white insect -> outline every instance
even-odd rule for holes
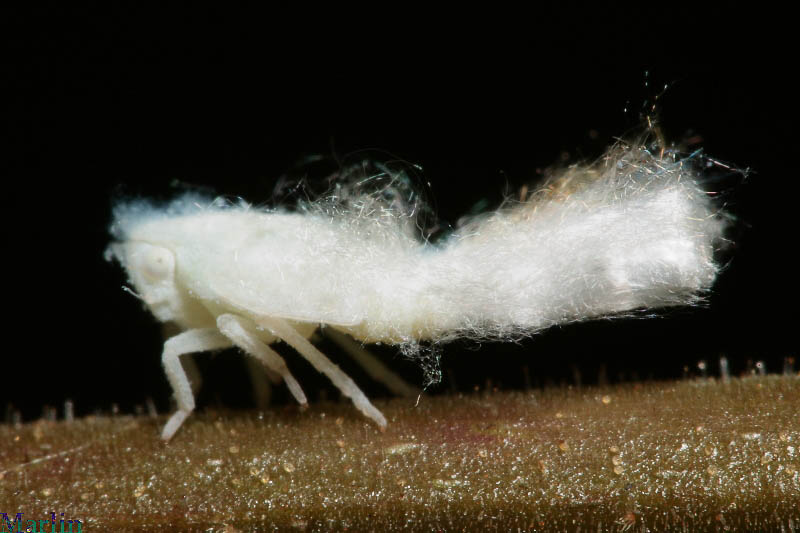
[[[187,195],[162,208],[134,201],[116,207],[112,233],[118,240],[110,246],[108,256],[116,258],[126,269],[135,290],[159,321],[175,323],[184,331],[164,342],[163,365],[179,406],[165,426],[161,437],[170,439],[195,407],[192,388],[179,359],[180,355],[236,346],[262,362],[274,377],[282,378],[298,403],[306,405],[306,397],[284,361],[269,345],[282,339],[334,383],[364,415],[384,428],[387,422],[356,384],[307,340],[320,324],[361,341],[411,345],[421,341],[439,342],[461,336],[506,339],[529,335],[556,324],[662,306],[694,304],[712,284],[718,269],[712,258],[724,228],[706,193],[698,185],[692,163],[671,153],[656,155],[640,145],[617,145],[596,165],[569,168],[530,197],[470,221],[440,243],[432,244],[415,237],[414,218],[381,195],[358,195],[345,184],[334,194],[298,212],[256,209],[247,205],[229,206]],[[397,392],[408,393],[413,390],[377,361],[363,354],[362,364]]]

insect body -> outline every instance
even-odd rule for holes
[[[217,202],[186,196],[161,209],[138,201],[117,206],[112,232],[118,239],[108,250],[126,269],[139,296],[160,321],[176,323],[184,331],[164,342],[163,364],[179,406],[164,428],[162,438],[170,439],[194,408],[192,388],[178,358],[183,354],[236,346],[261,361],[275,379],[282,379],[298,402],[306,404],[306,397],[281,356],[269,346],[279,339],[287,343],[334,383],[362,413],[384,428],[386,421],[355,383],[307,340],[320,324],[365,342],[408,344],[424,341],[438,342],[460,336],[479,338],[517,338],[556,324],[662,306],[691,304],[712,284],[718,270],[712,256],[723,227],[689,165],[673,157],[655,156],[639,145],[616,147],[599,165],[573,168],[526,201],[474,219],[437,246],[417,239],[408,228],[408,219],[392,209],[347,209],[295,212],[258,210],[247,206],[220,206]],[[409,390],[373,360],[370,364],[399,391]]]
[[[337,280],[332,274],[348,267],[337,242],[335,229],[321,221],[295,214],[264,213],[254,210],[221,210],[208,208],[180,216],[154,216],[126,230],[126,240],[112,245],[110,251],[125,266],[138,293],[159,320],[175,323],[185,330],[165,343],[162,361],[180,407],[163,429],[163,439],[170,439],[194,407],[192,390],[178,357],[184,354],[236,346],[260,360],[274,374],[281,377],[299,403],[306,404],[306,397],[281,356],[268,346],[279,339],[285,341],[328,377],[367,416],[383,427],[387,421],[349,377],[306,340],[321,323],[336,327],[355,327],[363,321],[364,299],[376,298],[358,285],[360,280]],[[194,201],[182,207],[196,207]]]

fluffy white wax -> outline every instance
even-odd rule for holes
[[[116,209],[113,234],[122,242],[143,242],[169,249],[175,256],[177,301],[159,319],[173,319],[185,327],[202,327],[221,312],[233,312],[252,318],[267,316],[336,327],[361,340],[409,344],[421,340],[448,340],[459,336],[503,338],[525,336],[560,323],[631,312],[640,309],[694,304],[711,286],[719,269],[713,257],[724,228],[707,194],[700,188],[692,160],[682,160],[673,154],[655,155],[642,146],[619,144],[594,165],[572,167],[553,177],[526,201],[510,203],[498,210],[476,218],[436,245],[415,238],[409,214],[374,197],[352,198],[332,211],[329,196],[299,212],[255,209],[244,204],[229,206],[191,196],[180,198],[164,209],[139,202],[123,204]],[[147,290],[137,284],[131,259],[121,251],[114,253],[127,268],[138,291]],[[208,316],[197,312],[197,303],[208,311]]]

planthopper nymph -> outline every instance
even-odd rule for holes
[[[390,179],[381,191],[363,192],[357,182],[340,183],[327,195],[296,210],[255,208],[243,202],[233,204],[189,194],[162,206],[135,199],[115,206],[109,255],[126,269],[132,288],[159,321],[175,323],[182,331],[165,342],[161,360],[179,406],[163,429],[162,438],[170,439],[195,407],[192,387],[180,360],[181,355],[235,346],[263,363],[271,377],[284,382],[298,402],[306,404],[305,394],[280,355],[269,346],[279,340],[292,347],[335,384],[365,416],[384,428],[387,420],[352,380],[308,340],[320,325],[364,343],[380,342],[406,346],[447,341],[458,337],[508,339],[527,336],[557,324],[667,306],[695,304],[712,285],[719,269],[713,256],[722,240],[724,224],[708,193],[699,186],[695,162],[669,150],[652,149],[641,143],[618,143],[594,164],[566,168],[519,201],[508,201],[499,209],[473,218],[433,244],[417,235],[412,208],[396,200]],[[398,393],[414,390],[375,359],[365,358],[361,363]]]

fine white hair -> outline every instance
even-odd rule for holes
[[[556,173],[529,196],[472,219],[435,244],[418,237],[415,225],[420,206],[416,196],[398,194],[392,178],[368,192],[359,181],[343,182],[319,200],[303,203],[298,210],[254,208],[246,203],[230,204],[192,195],[181,196],[166,207],[132,201],[117,206],[112,232],[119,242],[109,250],[127,269],[135,288],[160,320],[177,322],[184,329],[217,327],[214,319],[229,313],[254,332],[266,328],[260,339],[271,343],[291,324],[306,337],[321,323],[362,341],[400,344],[412,353],[420,341],[435,343],[460,337],[510,339],[530,335],[557,324],[669,306],[696,304],[712,285],[719,268],[713,259],[725,226],[708,194],[701,188],[694,158],[663,150],[651,151],[645,144],[620,142],[594,164],[573,166]],[[165,263],[174,264],[174,276],[166,282],[151,283]],[[158,251],[142,250],[141,243]]]

